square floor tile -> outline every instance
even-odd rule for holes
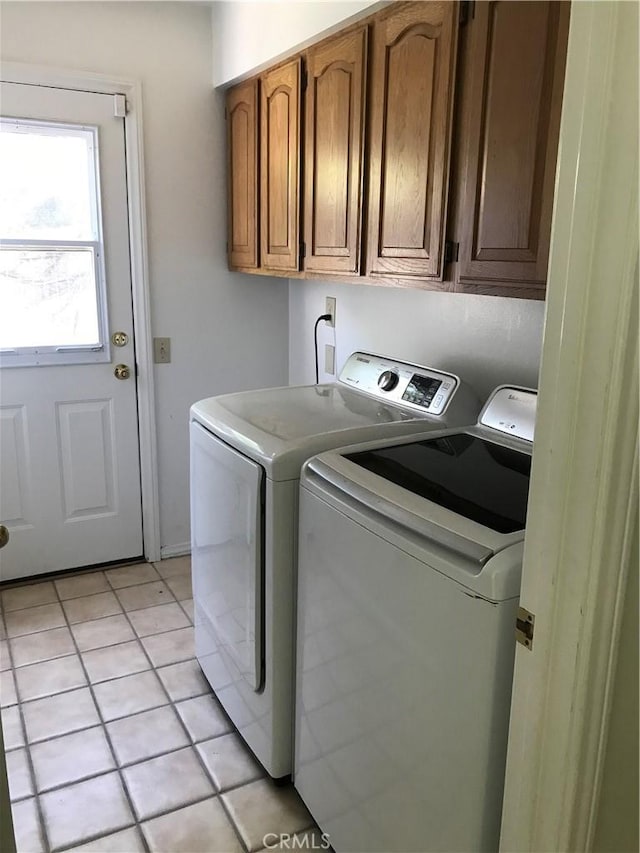
[[[116,590],[116,594],[126,612],[164,604],[174,602],[174,597],[166,585],[163,581],[158,581],[135,586],[131,586]]]
[[[119,765],[132,764],[188,745],[189,741],[172,707],[169,705],[123,718],[107,724],[107,728]]]
[[[18,609],[29,608],[58,601],[54,586],[52,582],[41,582],[43,583],[30,584],[5,590],[1,593],[2,602],[5,612],[13,611]]]
[[[108,721],[167,704],[168,699],[156,675],[151,669],[135,674],[96,684],[94,690],[96,700],[104,720]]]
[[[14,611],[6,614],[6,622],[7,636],[11,638],[37,632],[65,626],[65,618],[59,602],[31,607],[27,609]]]
[[[215,698],[211,694],[179,702],[176,707],[194,743],[198,741],[205,740],[232,731],[233,727]]]
[[[132,828],[108,835],[102,837],[86,844],[68,849],[67,853],[145,853],[145,847],[139,832],[138,828]],[[172,851],[172,853],[177,853],[177,851]]]
[[[188,851],[192,853],[240,853],[243,849],[230,822],[218,798],[211,798],[195,804],[153,819],[142,824],[142,830],[152,853],[176,853],[176,851]]]
[[[233,790],[221,795],[245,843],[250,851],[260,850],[265,846],[264,835],[271,833],[277,836],[287,833],[292,834],[297,833],[313,825],[313,819],[292,786],[276,786],[271,780],[263,779]]]
[[[70,623],[78,623],[97,619],[122,612],[122,609],[114,593],[109,591],[87,596],[80,597],[68,600],[63,602],[64,611]]]
[[[186,660],[193,658],[195,653],[193,627],[186,628],[147,637],[141,640],[154,665],[158,667]]]
[[[150,665],[138,641],[136,641],[82,653],[82,657],[91,682],[95,683],[149,669]]]
[[[170,577],[165,580],[167,584],[176,598],[179,600],[184,600],[193,598],[191,575],[182,575],[180,576]]]
[[[189,745],[189,741],[171,704],[164,706],[107,723],[107,730],[120,765],[131,764]]]
[[[9,646],[7,640],[0,640],[0,671],[5,671],[11,668],[12,664],[11,663],[9,652]]]
[[[178,603],[171,603],[128,612],[128,616],[138,636],[143,637],[190,626],[190,621]]]
[[[80,842],[98,835],[117,831],[135,823],[118,774],[114,772],[45,793],[40,798],[52,850]]]
[[[34,794],[32,779],[28,762],[26,749],[20,748],[6,753],[5,757],[10,797],[11,801],[25,798]]]
[[[54,581],[56,589],[61,600],[64,600],[88,596],[106,591],[110,591],[110,587],[103,572],[99,571],[64,578]]]
[[[154,563],[154,566],[161,577],[166,578],[181,575],[191,575],[191,555],[184,556],[167,559]]]
[[[87,681],[78,654],[64,657],[19,668],[15,672],[18,692],[22,702],[51,695],[86,685]]]
[[[115,768],[115,764],[102,727],[95,727],[36,744],[31,746],[31,756],[34,768],[37,790],[41,792],[56,787],[69,784]]]
[[[180,604],[185,611],[191,622],[193,624],[195,623],[194,608],[194,602],[193,597],[185,600],[180,601]]]
[[[44,853],[45,847],[35,798],[32,798],[13,803],[11,807],[16,845],[18,853]]]
[[[79,623],[72,626],[73,635],[81,652],[122,643],[135,639],[135,635],[125,615],[114,615],[86,622]]]
[[[138,585],[159,580],[159,576],[153,565],[149,563],[142,563],[108,570],[105,573],[110,585],[115,589]]]
[[[246,784],[263,776],[264,772],[247,747],[238,735],[231,733],[198,744],[197,748],[208,770],[220,791]]]
[[[193,749],[187,748],[126,768],[122,771],[135,809],[140,820],[146,819],[167,811],[210,796],[214,793],[213,787],[202,769]]]
[[[100,720],[89,688],[83,688],[54,696],[22,704],[27,740],[31,743],[86,728],[98,724]]]
[[[17,697],[13,672],[8,670],[0,673],[0,703],[3,708],[17,703]]]
[[[3,708],[1,716],[4,745],[6,751],[24,746],[25,742],[22,723],[19,706],[15,705],[4,709]]]
[[[211,689],[196,659],[192,659],[158,669],[157,672],[171,698],[175,702],[201,695],[210,693]]]
[[[71,634],[66,626],[11,639],[10,643],[15,668],[49,660],[75,653],[75,648]]]

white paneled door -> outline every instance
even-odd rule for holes
[[[0,509],[0,522],[9,527],[10,541],[0,554],[0,580],[142,556],[143,550],[139,449],[130,265],[123,98],[118,96],[3,82],[0,89]]]

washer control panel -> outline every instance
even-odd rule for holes
[[[459,384],[459,380],[456,376],[433,369],[396,361],[368,353],[356,352],[349,357],[340,374],[339,381],[344,384],[375,396],[420,412],[435,415],[443,415]]]
[[[511,436],[533,442],[537,399],[537,390],[515,386],[499,386],[491,395],[479,417],[480,424]]]

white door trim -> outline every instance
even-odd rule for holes
[[[517,647],[501,843],[501,851],[559,851],[592,849],[627,573],[638,569],[631,550],[631,536],[638,509],[638,11],[636,3],[573,3],[561,130],[540,388],[521,598],[522,605],[535,614],[533,650]]]
[[[159,500],[155,403],[146,225],[142,115],[142,88],[140,82],[96,74],[14,62],[2,63],[1,76],[2,81],[112,94],[125,94],[127,103],[125,126],[126,168],[127,172],[132,291],[137,377],[138,411],[144,555],[147,560],[153,561],[161,559],[159,515]]]

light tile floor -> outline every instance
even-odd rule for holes
[[[160,851],[167,853],[241,853],[262,850],[267,832],[270,849],[291,849],[295,833],[297,849],[312,848],[317,828],[292,786],[271,783],[242,741],[212,693],[194,657],[190,562],[185,556],[153,564],[142,564],[82,573],[1,590],[0,642],[2,723],[18,853],[47,853],[60,850],[113,852]],[[272,846],[275,835],[284,837],[282,848]]]

